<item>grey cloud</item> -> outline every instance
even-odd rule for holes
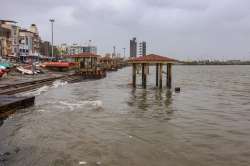
[[[55,26],[55,39],[57,43],[68,42],[84,42],[92,39],[99,47],[101,53],[107,52],[112,50],[112,46],[115,45],[119,48],[128,47],[130,37],[136,36],[141,40],[148,40],[148,49],[149,51],[172,56],[182,59],[191,58],[212,58],[243,59],[250,58],[248,43],[250,43],[250,1],[246,0],[162,0],[64,0],[21,0],[9,0],[2,3],[0,7],[0,16],[4,19],[13,19],[18,21],[20,25],[27,26],[32,23],[36,23],[44,40],[50,40],[50,27],[48,19],[52,17],[56,19]]]

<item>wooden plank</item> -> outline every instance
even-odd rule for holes
[[[156,85],[158,88],[159,82],[159,64],[156,64]]]
[[[132,71],[133,87],[136,87],[136,64],[133,64]]]
[[[162,88],[162,66],[164,65],[160,64],[160,74],[159,72],[160,76],[160,78],[159,82],[160,80],[159,84],[159,88],[163,89]]]
[[[147,71],[148,69],[146,64],[144,64],[144,73],[143,71],[144,75],[144,77],[143,78],[144,80],[143,83],[144,81],[143,88],[146,88],[147,84]]]
[[[172,64],[167,64],[167,88],[171,89],[172,85]]]
[[[141,70],[142,70],[141,76],[142,80],[142,86],[144,89],[145,81],[144,83],[145,79],[144,76],[145,78],[145,64],[141,64],[142,68]]]

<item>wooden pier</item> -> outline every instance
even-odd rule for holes
[[[177,62],[177,60],[167,57],[153,54],[149,54],[151,55],[142,56],[130,59],[128,62],[128,63],[132,64],[132,73],[133,87],[136,87],[136,73],[139,65],[141,68],[142,87],[145,88],[147,87],[147,74],[149,71],[149,66],[154,65],[156,66],[156,87],[159,87],[161,90],[163,86],[162,81],[163,83],[163,65],[166,65],[166,87],[170,89],[171,89],[172,85],[172,64],[176,62]]]

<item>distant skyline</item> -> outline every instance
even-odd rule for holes
[[[250,60],[250,12],[249,8],[250,4],[250,0],[147,0],[51,0],[2,0],[0,8],[0,19],[8,19],[17,21],[19,26],[28,28],[33,23],[37,25],[40,34],[43,40],[51,41],[50,18],[55,18],[54,29],[54,40],[55,44],[68,43],[87,43],[90,39],[98,48],[98,53],[112,52],[114,44],[117,51],[123,54],[123,48],[126,48],[127,57],[129,54],[129,40],[133,37],[147,42],[147,53],[155,53],[183,60],[213,59],[226,60],[233,59]]]

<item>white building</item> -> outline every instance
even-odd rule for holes
[[[87,52],[95,54],[97,54],[97,47],[95,46],[89,46],[91,45],[85,46],[76,44],[76,43],[72,45],[68,45],[64,43],[63,45],[62,43],[59,49],[62,53],[63,54],[70,55],[82,53]]]
[[[19,48],[20,56],[24,57],[32,54],[33,52],[32,53],[33,44],[32,39],[33,41],[33,34],[34,36],[33,32],[29,31],[25,29],[20,29],[19,38],[20,38],[19,43]]]
[[[38,58],[40,54],[40,45],[41,41],[37,28],[35,24],[32,24],[29,29],[30,30],[24,29],[20,29],[19,32],[19,52],[21,60],[24,61],[28,58],[26,57],[34,57],[34,56]]]

